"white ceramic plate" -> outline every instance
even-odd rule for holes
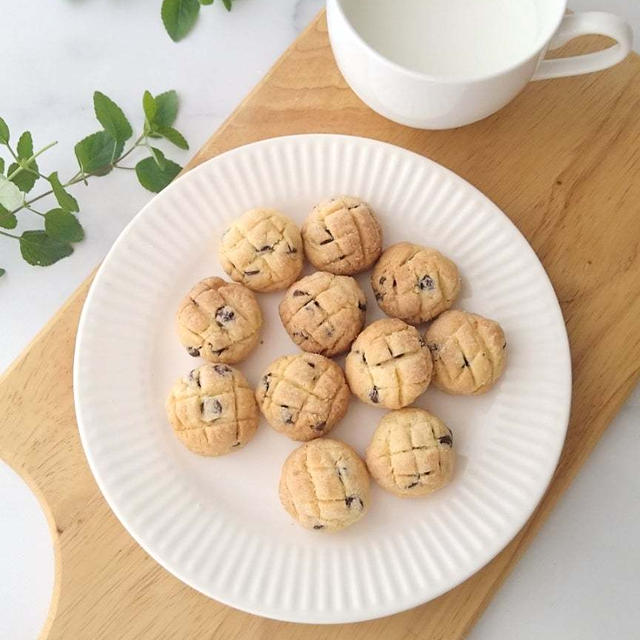
[[[253,613],[284,620],[321,623],[356,621],[390,614],[426,602],[462,582],[496,555],[525,523],[541,497],[555,468],[565,435],[570,403],[570,357],[563,319],[550,282],[530,246],[500,210],[467,182],[429,159],[378,141],[336,135],[305,135],[266,140],[224,153],[181,177],[146,206],[120,236],[101,267],[86,302],[78,332],[74,382],[78,425],[90,466],[111,508],[142,547],[175,576],[212,598]],[[296,444],[263,423],[249,446],[222,458],[202,458],[187,451],[173,435],[164,413],[164,399],[173,381],[202,362],[187,355],[173,333],[174,312],[181,297],[201,276],[224,275],[217,261],[217,241],[230,221],[247,209],[259,206],[278,208],[301,224],[314,202],[342,192],[369,200],[382,222],[386,245],[408,239],[438,248],[457,263],[463,277],[463,290],[456,306],[495,318],[503,325],[508,341],[508,367],[498,386],[482,397],[451,397],[431,388],[415,403],[437,414],[452,428],[459,457],[453,483],[430,497],[403,501],[374,486],[369,513],[357,525],[336,534],[308,531],[295,524],[280,506],[277,490],[281,463]],[[258,296],[265,316],[264,342],[240,367],[254,386],[265,366],[278,356],[298,351],[280,324],[276,308],[282,293]],[[354,446],[362,454],[383,412],[353,399],[347,416],[330,435]],[[368,322],[380,317],[366,274],[358,278],[368,296]]]

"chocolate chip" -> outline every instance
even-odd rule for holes
[[[393,277],[392,286],[394,288],[398,287],[397,286],[397,282],[395,277]]]
[[[203,421],[208,422],[212,421],[219,417],[222,413],[222,406],[220,402],[217,398],[211,397],[205,397],[201,403],[201,413]]]
[[[347,496],[345,499],[345,503],[348,508],[351,508],[352,504],[356,503],[360,505],[360,509],[364,508],[364,505],[362,499],[358,496]]]
[[[270,380],[271,373],[267,373],[269,374],[264,375],[262,379],[262,383],[264,387],[265,392],[268,392],[270,385]]]
[[[436,343],[428,343],[428,345],[427,345],[430,351],[433,353],[437,352],[439,348],[439,345]]]
[[[382,285],[383,285],[386,280],[386,278],[387,277],[383,276],[379,278],[379,284]]]
[[[439,438],[439,442],[440,444],[444,444],[450,446],[453,444],[451,435],[446,435]]]
[[[224,365],[218,364],[214,366],[214,369],[218,375],[224,376],[228,373],[231,373],[231,369],[228,366]]]
[[[243,271],[244,275],[249,276],[255,275],[261,272],[260,271],[259,269],[255,269],[257,270],[253,270]]]
[[[215,315],[216,321],[220,324],[224,324],[232,321],[235,317],[235,312],[229,306],[223,306],[218,308]]]
[[[194,383],[197,387],[200,387],[200,371],[197,369],[195,369],[190,372],[188,376],[188,380],[190,383]]]
[[[375,298],[378,302],[379,301],[383,299],[383,294],[379,292],[375,292]]]
[[[297,289],[298,290],[294,290],[292,295],[295,297],[303,296],[307,296],[311,295],[307,292]]]
[[[310,368],[315,368],[316,365],[314,363],[307,361],[308,366],[312,367]]]
[[[194,357],[198,357],[200,354],[200,348],[198,347],[187,347],[187,352],[190,356]]]
[[[317,431],[323,431],[326,426],[326,421],[324,421],[317,423],[318,424],[312,426],[312,430]]]
[[[372,389],[370,390],[368,395],[369,395],[370,400],[374,403],[378,403],[379,401],[379,395],[377,386],[374,385]]]
[[[469,367],[470,365],[470,364],[465,355],[463,353],[463,363],[462,368]]]
[[[332,327],[326,326],[325,328],[325,332],[328,337],[332,337],[334,333],[334,331]]]
[[[435,285],[433,280],[428,274],[418,280],[418,287],[422,290],[431,290],[435,289]]]
[[[317,524],[313,526],[313,529],[318,530],[323,529],[325,525]]]
[[[287,405],[281,405],[281,420],[286,424],[293,424],[294,422],[292,413]]]
[[[358,302],[358,307],[360,311],[366,312],[367,308],[367,307],[366,303],[360,302]]]

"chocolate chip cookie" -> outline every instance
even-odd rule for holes
[[[341,368],[334,361],[317,354],[305,353],[279,358],[272,363],[263,374],[256,390],[256,399],[264,416],[273,428],[295,440],[306,441],[322,436],[329,432],[346,413],[350,397],[350,392]]]
[[[179,338],[189,354],[195,357],[199,356],[211,362],[236,363],[245,358],[258,342],[262,325],[262,313],[253,293],[243,285],[227,282],[220,278],[212,277],[198,282],[180,303],[176,318],[176,325]]]
[[[336,275],[325,272],[317,272],[294,283],[288,290],[279,306],[280,317],[285,328],[294,342],[302,349],[306,351],[332,356],[345,352],[362,329],[366,315],[366,296],[353,277]]]
[[[481,394],[489,390],[496,382],[504,370],[506,359],[506,341],[504,333],[500,325],[494,321],[475,314],[457,310],[451,310],[440,315],[427,329],[425,337],[434,361],[434,384],[440,389],[452,394]]]
[[[375,266],[371,276],[371,283],[378,305],[387,315],[399,318],[411,324],[416,324],[430,320],[451,306],[459,293],[461,284],[457,267],[453,262],[436,250],[407,242],[401,242],[386,249]]]
[[[243,284],[254,291],[266,292],[284,289],[297,279],[302,269],[304,260],[302,239],[299,229],[291,220],[281,213],[272,209],[251,209],[238,218],[223,235],[219,249],[219,258],[226,273],[234,280]]]
[[[303,226],[302,233],[306,255],[312,264],[318,269],[336,274],[351,275],[364,271],[371,267],[380,254],[382,247],[382,230],[370,206],[358,198],[347,196],[341,196],[322,202],[315,206]]]
[[[189,373],[175,383],[167,399],[166,406],[167,415],[176,435],[185,446],[195,453],[208,456],[219,456],[243,447],[255,434],[259,420],[259,414],[252,389],[241,372],[225,364],[211,364],[207,363]]]
[[[352,392],[365,403],[392,409],[397,409],[408,405],[424,392],[430,383],[433,367],[430,353],[416,328],[398,319],[387,318],[376,321],[364,329],[355,341],[346,359],[346,376]]]
[[[437,417],[421,409],[410,407],[387,413],[380,422],[366,451],[366,463],[371,474],[381,487],[401,497],[414,497],[426,495],[446,485],[452,477],[455,459],[452,431]]]
[[[345,443],[327,438],[323,438],[304,444],[292,452],[285,461],[282,470],[279,489],[281,503],[289,514],[305,528],[326,531],[335,531],[353,524],[361,518],[368,508],[370,497],[370,480],[365,465],[355,451]]]

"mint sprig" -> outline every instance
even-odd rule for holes
[[[166,158],[161,149],[151,145],[151,139],[163,138],[182,149],[187,149],[188,145],[182,134],[173,127],[178,113],[178,97],[176,91],[168,91],[155,96],[146,91],[143,97],[144,122],[141,133],[125,148],[126,144],[134,135],[132,126],[121,108],[110,98],[97,90],[93,97],[95,115],[102,129],[82,139],[74,147],[79,169],[69,180],[61,181],[57,170],[43,176],[35,159],[57,143],[49,144],[35,152],[32,135],[28,130],[21,134],[15,148],[12,146],[10,129],[4,119],[0,118],[0,147],[6,147],[12,160],[7,168],[4,158],[0,157],[0,235],[18,242],[22,257],[31,265],[48,266],[72,254],[74,244],[83,240],[86,234],[77,215],[80,206],[68,189],[80,182],[88,183],[89,179],[106,175],[115,169],[134,170],[142,186],[155,193],[163,189],[181,170],[180,165]],[[43,219],[45,229],[28,229],[19,235],[10,232],[18,226],[18,214],[28,211]],[[35,203],[52,195],[57,205],[44,213],[33,207]],[[132,166],[123,166],[122,161],[133,153],[147,149],[148,155]],[[49,188],[35,197],[26,197],[40,180],[47,182]],[[6,271],[0,268],[0,278]]]
[[[178,42],[188,35],[194,27],[199,15],[200,7],[213,4],[214,0],[163,0],[161,7],[161,17],[166,30],[169,35],[174,42]],[[231,11],[233,0],[221,0],[227,11]]]

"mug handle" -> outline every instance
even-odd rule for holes
[[[564,16],[562,21],[551,41],[548,48],[553,49],[560,47],[575,37],[591,34],[603,35],[615,39],[618,43],[601,51],[575,56],[541,61],[532,79],[538,80],[584,74],[608,68],[622,61],[632,49],[633,35],[630,25],[620,17],[606,12],[584,12]]]

